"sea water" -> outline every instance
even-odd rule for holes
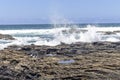
[[[8,34],[15,38],[15,40],[6,40],[0,39],[0,49],[3,49],[11,45],[29,45],[33,44],[38,45],[43,45],[54,46],[58,45],[62,42],[63,43],[69,44],[77,42],[98,42],[98,41],[119,42],[120,40],[120,24],[116,23],[107,23],[103,24],[59,24],[55,25],[51,24],[39,24],[21,25],[0,25],[0,34]],[[114,34],[103,34],[103,32],[115,32],[116,30],[116,33]]]

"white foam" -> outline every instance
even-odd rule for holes
[[[80,36],[81,37],[80,40],[82,42],[93,42],[100,41],[100,36],[97,32],[96,27],[92,26],[94,27],[88,26],[87,30],[88,29],[89,30],[85,33],[81,33]]]
[[[107,38],[103,39],[106,35],[99,33],[97,32],[100,31],[112,31],[110,32],[116,31],[120,31],[120,27],[98,27],[89,25],[85,28],[80,28],[75,26],[71,27],[72,26],[68,27],[63,27],[48,29],[35,29],[19,30],[0,30],[0,33],[3,34],[9,34],[13,36],[13,37],[17,39],[15,40],[5,40],[9,42],[4,44],[0,43],[1,48],[0,49],[2,49],[8,46],[13,45],[28,45],[33,44],[38,45],[42,45],[55,46],[60,44],[61,42],[69,44],[77,42],[92,42],[103,41],[116,42],[120,41],[119,39],[120,39],[120,33],[119,33],[112,35],[108,35],[107,34]],[[53,39],[48,39],[40,37],[38,37],[34,36],[34,35],[52,35]],[[26,37],[18,36],[20,37],[15,36],[16,34],[25,35],[33,35],[33,36],[28,36],[29,37],[25,36]],[[115,38],[116,36],[117,37],[119,38]],[[114,35],[115,37],[113,37]]]
[[[119,42],[120,40],[116,38],[112,37],[111,38],[107,38],[106,41],[111,42]]]
[[[110,32],[116,31],[120,31],[120,26],[118,27],[100,27],[89,25],[88,24],[86,28],[82,28],[88,30],[89,30],[89,27],[94,27],[93,31],[94,30],[99,31],[112,31]]]
[[[22,30],[24,29],[20,30],[0,30],[0,33],[3,34],[11,34],[9,35],[18,34],[29,34],[27,33],[31,34],[29,33],[34,34],[55,34],[55,33],[66,29],[68,28],[62,27],[61,28],[57,28],[47,29],[28,29]]]

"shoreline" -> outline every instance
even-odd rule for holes
[[[26,80],[31,80],[50,79],[48,80],[55,79],[61,80],[66,79],[74,79],[83,80],[85,79],[90,80],[94,80],[98,79],[100,80],[113,79],[117,80],[120,79],[119,74],[120,76],[120,42],[102,42],[86,43],[82,43],[78,42],[80,43],[70,44],[63,44],[56,46],[50,47],[52,46],[38,46],[34,45],[18,46],[9,46],[9,47],[5,49],[0,51],[0,75],[0,79],[19,80],[23,79]]]

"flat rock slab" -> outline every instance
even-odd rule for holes
[[[63,44],[56,46],[52,47],[48,46],[38,46],[34,45],[20,46],[9,46],[9,47],[5,49],[0,51],[0,79],[3,80],[48,80],[72,80],[70,79],[77,80],[120,80],[120,44],[119,42],[115,43],[105,42],[95,42],[93,43],[81,43],[67,44]]]

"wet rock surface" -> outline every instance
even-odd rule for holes
[[[9,40],[15,40],[15,38],[14,38],[10,35],[4,34],[0,34],[0,39]]]
[[[38,46],[34,45],[22,46],[9,46],[9,47],[5,49],[0,51],[0,80],[120,80],[120,42],[115,43],[107,42],[102,42],[86,43],[82,43],[78,42],[80,43],[68,44],[63,44],[56,46],[52,47],[48,46]]]

